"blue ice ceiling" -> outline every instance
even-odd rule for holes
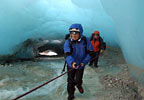
[[[99,30],[101,33],[101,35],[107,43],[108,45],[115,46],[120,46],[122,49],[125,57],[128,63],[131,63],[138,66],[144,66],[144,52],[143,54],[144,48],[143,44],[144,42],[143,37],[144,30],[142,26],[144,26],[144,22],[143,5],[144,1],[140,0],[139,1],[133,0],[125,0],[127,1],[121,0],[122,1],[114,0],[0,0],[0,47],[1,47],[0,51],[0,55],[10,54],[14,52],[16,46],[20,44],[29,38],[38,38],[53,39],[57,39],[64,38],[64,35],[68,33],[69,26],[73,23],[81,23],[84,28],[84,34],[89,37],[94,30]]]

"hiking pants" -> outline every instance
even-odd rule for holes
[[[99,57],[100,51],[96,52],[94,52],[92,58],[91,57],[90,64],[92,65],[94,62],[94,65],[97,65]]]
[[[75,86],[80,87],[81,86],[83,81],[82,80],[83,76],[84,68],[78,70],[76,69],[74,69],[68,73],[67,83],[68,81],[67,87],[68,95],[74,94],[75,88]],[[68,70],[72,69],[68,67],[67,67]]]

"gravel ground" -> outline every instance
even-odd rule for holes
[[[144,100],[144,91],[142,87],[132,78],[131,79],[129,71],[128,66],[125,62],[122,54],[120,50],[121,49],[115,48],[108,48],[103,55],[104,56],[101,56],[99,60],[99,65],[100,63],[102,68],[95,69],[98,74],[99,72],[99,78],[100,82],[104,88],[97,93],[96,92],[96,97],[98,97],[98,99],[96,100]],[[104,64],[103,61],[105,61],[105,59],[107,63]],[[117,70],[113,70],[116,68],[117,68]],[[100,70],[103,70],[101,73]]]

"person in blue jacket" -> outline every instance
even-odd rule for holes
[[[67,81],[68,81],[67,87],[68,95],[68,100],[73,100],[74,98],[75,86],[77,87],[80,93],[84,93],[84,90],[82,86],[82,82],[84,69],[86,65],[90,61],[91,57],[90,55],[93,50],[93,47],[88,37],[83,36],[83,29],[81,24],[72,24],[69,29],[70,35],[69,39],[66,40],[64,46],[64,52],[66,56],[67,67],[68,71],[72,69],[73,69],[72,71],[68,72],[68,77]]]

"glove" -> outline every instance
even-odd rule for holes
[[[77,69],[78,67],[76,63],[77,62],[73,62],[72,64],[72,68]]]
[[[84,67],[84,63],[79,64],[82,66],[80,67]]]
[[[100,50],[100,54],[102,54],[104,51],[105,50]]]

